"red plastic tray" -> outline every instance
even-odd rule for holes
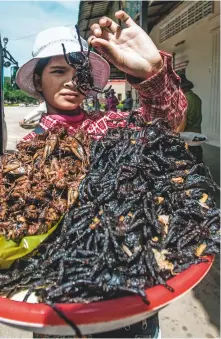
[[[196,286],[203,278],[207,273],[211,267],[214,260],[214,256],[207,256],[208,262],[196,265],[192,265],[190,268],[169,280],[169,284],[175,291],[171,292],[161,285],[145,290],[151,305],[145,305],[142,301],[140,297],[135,296],[125,297],[117,299],[87,304],[57,304],[57,307],[63,311],[68,318],[78,325],[83,334],[97,333],[114,330],[137,322],[149,317]],[[48,306],[44,304],[35,304],[10,300],[5,298],[0,298],[0,321],[24,329],[35,332],[59,335],[66,335],[73,334],[73,329],[69,326]]]

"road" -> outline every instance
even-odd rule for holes
[[[219,262],[218,258],[210,271],[200,284],[191,291],[165,308],[160,313],[160,323],[162,334],[162,338],[220,338],[220,271]],[[33,108],[29,107],[25,108],[15,107],[9,108],[8,106],[5,111],[8,130],[8,144],[7,149],[15,149],[16,143],[25,135],[30,131],[19,127],[18,122]],[[32,338],[32,333],[15,329],[4,325],[0,325],[0,338]]]
[[[17,142],[22,139],[25,135],[29,133],[30,130],[28,130],[24,129],[19,126],[19,121],[23,119],[23,117],[33,110],[35,108],[33,107],[5,107],[5,117],[7,126],[8,134],[8,138],[7,149],[10,150],[14,150],[16,147]]]

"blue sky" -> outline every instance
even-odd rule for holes
[[[7,37],[9,40],[7,48],[14,58],[21,65],[30,59],[35,38],[35,34],[47,28],[59,26],[73,26],[77,23],[79,3],[79,0],[55,1],[4,1],[0,0],[0,33],[2,38]],[[9,75],[9,70],[4,68],[5,75]]]

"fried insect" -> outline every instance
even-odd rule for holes
[[[62,43],[63,52],[65,60],[67,64],[74,68],[76,72],[72,80],[73,83],[76,88],[81,94],[85,96],[87,92],[87,91],[92,90],[99,93],[105,93],[109,91],[111,87],[111,85],[108,89],[104,90],[103,90],[94,85],[94,80],[91,67],[89,58],[90,52],[90,47],[87,52],[88,53],[85,52],[83,47],[82,42],[79,31],[78,26],[75,26],[77,32],[79,44],[80,44],[81,50],[80,52],[66,53],[65,45]]]
[[[168,124],[158,119],[147,125],[135,112],[128,116],[124,128],[110,129],[103,138],[92,142],[90,149],[90,168],[79,186],[79,204],[75,204],[68,212],[62,222],[57,236],[53,241],[40,245],[38,254],[34,257],[22,259],[17,267],[24,267],[23,271],[16,268],[11,272],[7,272],[6,278],[0,276],[0,289],[3,293],[15,291],[18,283],[29,288],[28,295],[31,291],[40,294],[40,300],[47,303],[89,302],[119,297],[123,295],[138,295],[148,304],[148,298],[144,289],[160,284],[171,291],[169,278],[188,268],[191,264],[197,264],[206,260],[202,256],[208,253],[218,253],[219,247],[220,213],[206,187],[217,188],[207,168],[202,164],[198,166],[179,135],[169,130]]]
[[[88,169],[89,163],[89,138],[80,131],[76,132],[75,135],[69,135],[65,129],[60,127],[36,136],[33,140],[25,142],[21,142],[17,145],[18,151],[13,154],[3,155],[0,170],[1,181],[0,190],[0,235],[4,235],[8,239],[12,239],[18,242],[24,236],[45,233],[58,222],[62,215],[72,206],[76,203],[78,196],[78,186]]]

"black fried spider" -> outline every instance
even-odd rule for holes
[[[81,52],[66,53],[66,50],[64,45],[62,42],[62,46],[65,60],[67,64],[74,68],[76,71],[76,73],[72,79],[73,84],[80,93],[85,96],[87,91],[92,90],[99,93],[105,93],[109,91],[111,87],[111,85],[108,89],[104,90],[103,90],[98,87],[94,85],[94,81],[92,73],[92,71],[89,59],[90,52],[90,48],[89,48],[87,53],[83,52],[83,47],[78,27],[77,28],[77,24],[75,27],[77,32],[78,38],[79,43],[81,48]]]

